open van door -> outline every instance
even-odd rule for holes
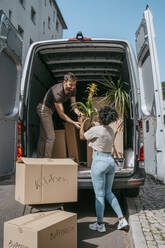
[[[155,39],[154,29],[151,12],[148,6],[144,12],[142,21],[136,33],[136,47],[138,63],[139,76],[140,84],[141,106],[142,115],[143,121],[143,131],[144,153],[144,160],[145,168],[146,172],[165,182],[165,133],[164,126],[163,105],[162,88],[161,84],[157,53]]]
[[[13,173],[15,168],[16,155],[17,145],[17,130],[18,110],[19,104],[20,84],[21,70],[22,48],[22,40],[17,31],[7,18],[3,11],[0,9],[0,178],[4,176],[9,175]]]

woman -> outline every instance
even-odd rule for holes
[[[92,181],[95,193],[96,200],[95,203],[97,219],[97,222],[89,225],[90,230],[96,230],[100,232],[106,232],[105,224],[103,223],[104,211],[104,198],[106,198],[109,203],[112,207],[117,215],[119,219],[118,229],[122,229],[128,225],[128,223],[124,217],[117,199],[111,191],[115,173],[115,162],[111,154],[113,144],[114,140],[114,133],[112,128],[108,125],[118,119],[118,115],[115,109],[108,106],[104,106],[99,112],[99,119],[100,125],[92,127],[88,131],[84,132],[84,121],[81,126],[80,131],[80,139],[85,139],[89,142],[89,146],[93,148],[93,160],[91,168],[91,173]]]

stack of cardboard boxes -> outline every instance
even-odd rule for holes
[[[15,199],[25,205],[70,202],[77,202],[77,163],[68,158],[61,159],[35,158],[21,158],[16,164],[16,176]],[[10,247],[33,248],[55,248],[53,247],[62,248],[68,247],[77,248],[77,218],[76,214],[67,212],[65,211],[57,210],[55,211],[43,212],[26,215],[6,222],[4,224],[4,248]]]
[[[84,161],[84,156],[83,141],[80,140],[79,134],[79,130],[75,128],[76,127],[69,123],[65,123],[65,129],[57,130],[55,130],[55,137],[56,137],[54,146],[53,155],[52,157],[55,158],[66,158],[68,157],[73,159],[78,163],[80,163],[82,161]]]

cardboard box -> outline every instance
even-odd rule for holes
[[[52,156],[52,158],[66,158],[67,156],[66,143],[65,130],[55,130],[55,137],[56,137],[54,146]]]
[[[124,141],[123,134],[123,130],[120,130],[119,128],[122,121],[123,123],[123,119],[119,118],[116,122],[111,123],[110,126],[111,126],[113,130],[116,135],[115,136],[114,147],[113,145],[112,153],[115,159],[116,158],[123,158],[123,145]],[[100,108],[106,105],[108,105],[105,101],[103,97],[94,97],[92,101],[93,106],[99,110],[100,110]],[[96,115],[94,119],[94,121],[98,122],[98,116]]]
[[[67,146],[68,154],[70,158],[74,158],[77,163],[81,163],[79,162],[84,161],[84,150],[83,141],[80,140],[79,134],[79,130],[75,128],[76,127],[69,123],[65,123],[66,140]]]
[[[15,195],[15,199],[23,204],[39,204],[52,203],[73,202],[77,201],[77,170],[78,166],[73,160],[68,158],[64,159],[35,158],[21,158],[16,164],[16,178]]]
[[[87,167],[90,168],[92,163],[93,157],[93,149],[92,148],[88,146],[88,141],[87,144]]]
[[[77,218],[76,214],[58,210],[54,211],[40,213],[30,214],[17,218],[11,220],[4,223],[4,248],[12,247],[29,248],[45,248],[47,247],[52,248],[56,247],[57,248],[77,248]]]
[[[120,118],[119,117],[118,121],[111,123],[110,125],[112,128],[115,134],[116,134],[114,144],[112,149],[112,153],[115,159],[116,158],[123,158],[124,154],[123,155],[124,146],[123,148],[124,143],[123,130],[120,130],[120,128],[117,132],[117,130],[123,120]]]

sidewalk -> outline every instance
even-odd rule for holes
[[[127,198],[128,212],[129,216],[130,232],[130,236],[132,240],[132,244],[133,248],[165,248],[165,185],[148,176],[147,175],[145,183],[141,188],[139,196],[134,198]]]
[[[18,202],[15,201],[15,177],[13,176],[9,179],[5,179],[7,180],[0,181],[0,248],[3,248],[3,230],[4,222],[14,218],[19,217],[23,215],[24,207],[23,205]],[[25,214],[31,213],[30,212],[30,207],[27,207],[26,210]]]

